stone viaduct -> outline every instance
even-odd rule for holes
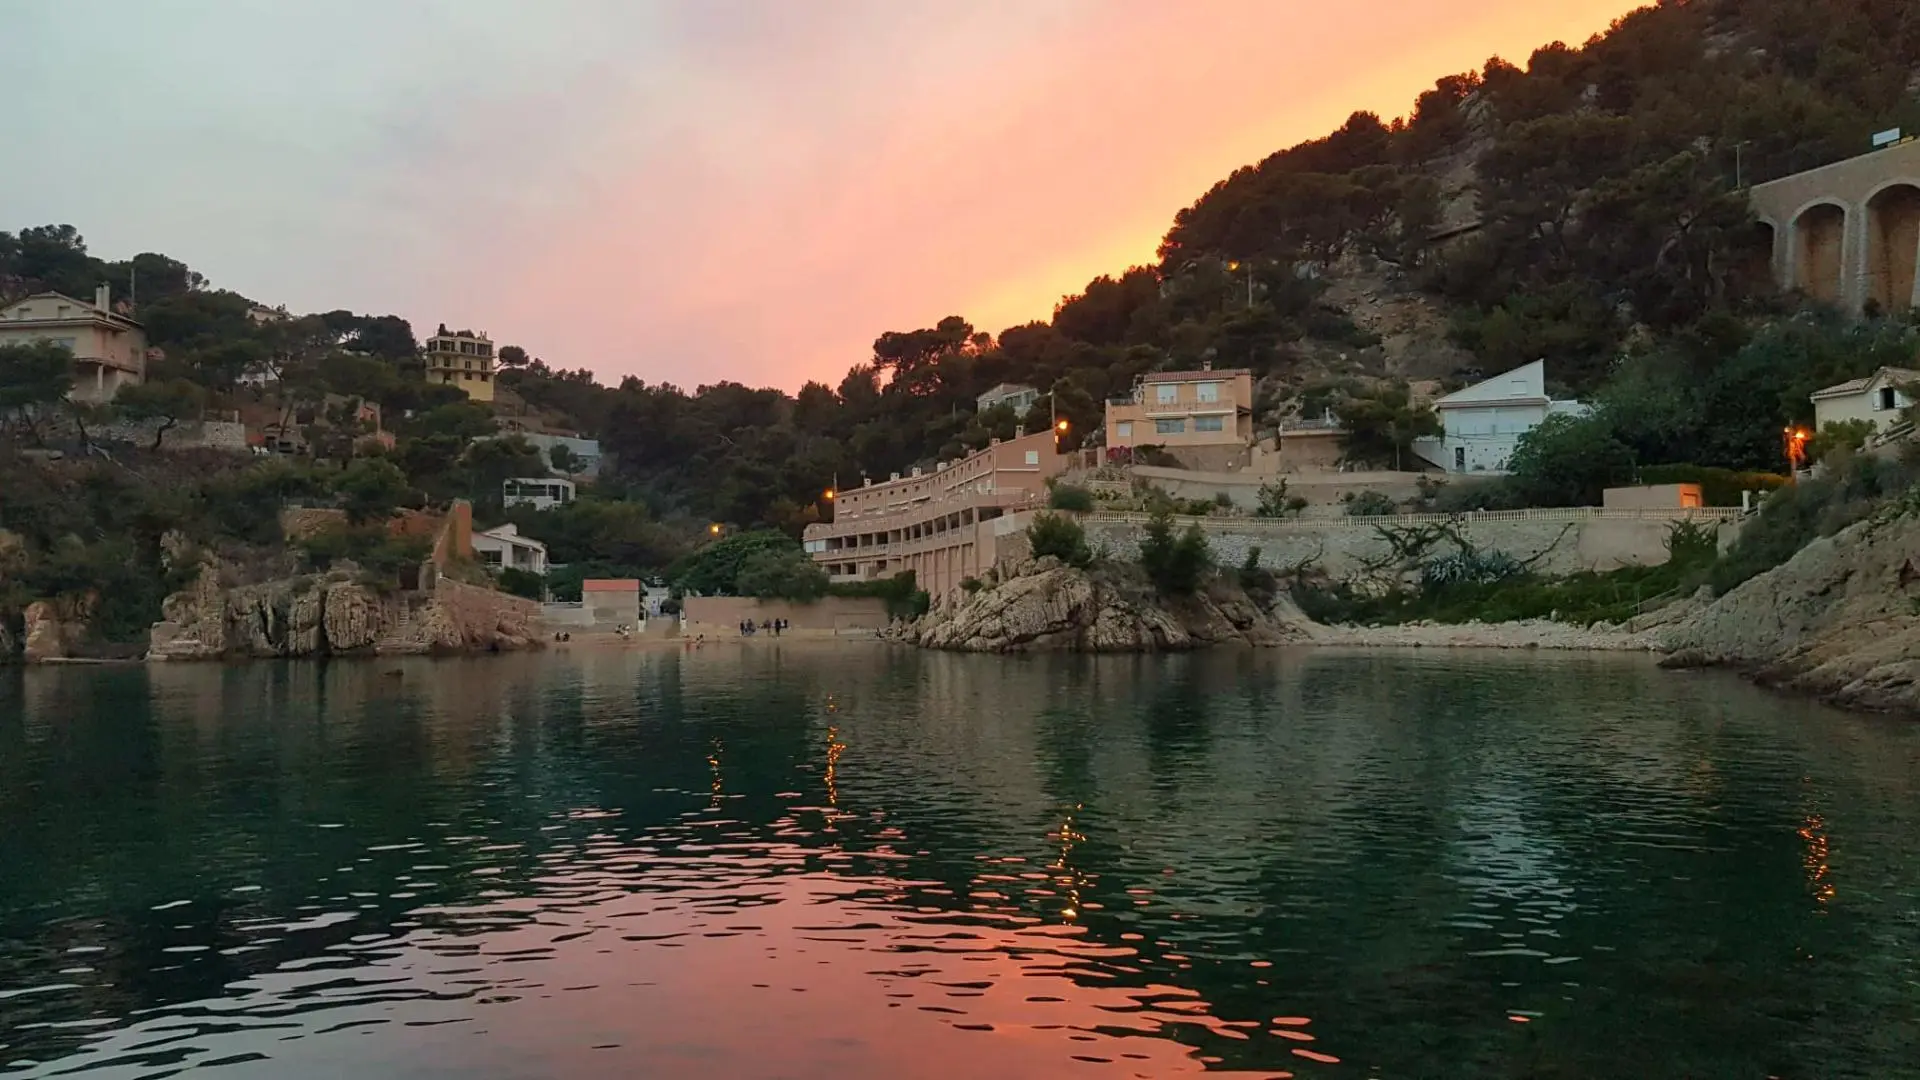
[[[1752,187],[1751,205],[1772,242],[1772,272],[1779,285],[1857,314],[1870,306],[1891,314],[1920,304],[1920,140],[1910,139],[1887,148]]]

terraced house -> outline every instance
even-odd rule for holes
[[[1242,462],[1252,441],[1254,389],[1252,371],[1244,369],[1209,370],[1159,372],[1143,375],[1129,395],[1108,400],[1106,408],[1106,446],[1111,450],[1155,446],[1176,457],[1187,469],[1220,470]]]
[[[806,552],[837,582],[879,580],[912,570],[920,587],[937,597],[958,589],[968,577],[978,577],[994,565],[1007,537],[1025,532],[1030,511],[1045,507],[1048,480],[1063,471],[1068,459],[1057,451],[1053,432],[1042,432],[992,444],[958,462],[943,462],[930,472],[919,471],[836,493],[833,522],[809,526],[802,537]]]

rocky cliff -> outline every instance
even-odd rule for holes
[[[368,588],[349,567],[324,574],[235,587],[223,585],[217,564],[205,564],[192,586],[167,598],[163,606],[163,620],[152,629],[148,659],[157,661],[202,660],[242,657],[313,657],[335,655],[443,654],[523,649],[538,646],[537,606],[526,600],[442,579],[430,591],[381,593]]]
[[[1132,566],[1102,566],[1090,571],[1073,569],[1050,557],[1022,563],[992,577],[987,587],[942,602],[921,619],[893,633],[895,638],[927,648],[979,652],[1073,651],[1098,653],[1176,651],[1224,643],[1275,645],[1309,639],[1310,622],[1283,595],[1252,596],[1224,574],[1193,597],[1167,598],[1157,595]]]
[[[1920,712],[1920,519],[1891,511],[1808,545],[1785,564],[1753,578],[1716,600],[1698,600],[1657,634],[1670,654],[1663,663],[1676,667],[1725,666],[1743,669],[1765,684],[1812,694],[1848,708]]]

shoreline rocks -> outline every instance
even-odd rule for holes
[[[893,639],[931,649],[1000,653],[1054,651],[1113,653],[1181,651],[1221,644],[1276,645],[1309,640],[1311,626],[1286,596],[1256,598],[1223,576],[1189,597],[1160,597],[1134,568],[1110,565],[1082,571],[1048,556],[1013,566],[973,593],[944,600],[924,617],[889,633]]]
[[[441,655],[533,649],[544,645],[537,625],[538,607],[530,601],[440,578],[428,591],[382,593],[366,587],[351,569],[235,587],[223,585],[218,564],[206,563],[192,585],[163,601],[163,620],[151,629],[147,660],[157,662],[368,655]]]
[[[1806,694],[1841,707],[1869,711],[1920,713],[1920,519],[1888,513],[1808,544],[1785,563],[1755,577],[1710,603],[1702,603],[1658,634],[1669,668],[1724,667],[1742,671],[1764,686]]]

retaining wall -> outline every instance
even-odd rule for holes
[[[1573,510],[1569,511],[1525,511],[1462,516],[1426,515],[1328,520],[1290,520],[1215,518],[1177,518],[1177,528],[1197,523],[1206,534],[1219,566],[1241,566],[1252,548],[1260,548],[1260,564],[1279,571],[1308,563],[1338,578],[1389,559],[1393,547],[1379,530],[1426,524],[1446,524],[1479,550],[1503,552],[1533,565],[1538,572],[1553,575],[1612,570],[1634,565],[1658,565],[1667,561],[1666,541],[1674,520],[1693,520],[1717,529],[1722,550],[1730,543],[1739,522],[1725,515],[1706,513]],[[1095,514],[1082,518],[1091,545],[1123,558],[1136,558],[1145,515]]]
[[[736,597],[688,597],[684,599],[682,634],[737,635],[740,622],[752,619],[755,624],[774,619],[786,619],[793,630],[814,633],[870,635],[886,627],[890,621],[884,600],[873,598],[829,597],[807,604]]]

